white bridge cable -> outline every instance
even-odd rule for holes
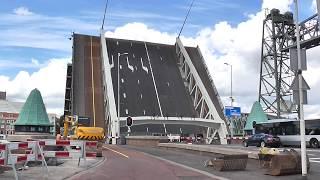
[[[147,47],[146,42],[144,42],[145,47],[148,59],[149,64],[150,66],[150,70],[153,81],[154,86],[157,99],[158,103],[161,116],[162,118],[163,116],[163,114],[160,102],[157,88],[153,72],[151,63]]]

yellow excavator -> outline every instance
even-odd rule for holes
[[[78,122],[78,116],[65,116],[64,125],[64,129],[63,138],[66,139],[67,139],[69,135],[71,139],[85,140],[94,141],[103,140],[105,136],[104,135],[104,129],[100,127],[89,127],[88,124]]]
[[[97,153],[97,157],[101,157],[102,155],[102,148],[104,137],[105,139],[104,129],[100,127],[89,127],[89,123],[87,123],[79,122],[78,116],[65,116],[63,138],[66,139],[70,136],[70,139],[84,140],[93,141],[98,141],[98,146],[96,151]]]

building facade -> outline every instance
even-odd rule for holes
[[[7,100],[6,97],[6,92],[1,92],[0,90],[0,134],[10,135],[16,133],[14,125],[19,116],[19,114],[24,104],[24,102],[12,102]],[[55,135],[55,125],[57,118],[58,120],[57,115],[52,113],[48,113],[48,118],[52,127],[50,127],[50,134],[51,134]]]
[[[12,113],[6,112],[0,112],[0,134],[14,134],[15,132],[14,128],[14,124],[17,119],[19,115],[19,113],[14,113],[10,112]]]

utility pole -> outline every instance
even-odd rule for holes
[[[294,0],[295,4],[295,16],[296,36],[297,49],[298,59],[298,72],[297,70],[299,81],[299,108],[300,128],[301,148],[301,159],[302,173],[302,177],[305,178],[307,177],[307,164],[306,149],[305,130],[305,124],[303,106],[303,100],[302,81],[303,81],[302,74],[301,56],[300,41],[300,30],[299,26],[298,9],[298,0]]]

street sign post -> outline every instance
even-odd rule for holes
[[[241,115],[241,109],[240,107],[226,106],[225,109],[225,115],[229,121],[230,124],[229,125],[230,130],[231,134],[231,137],[233,137],[234,129],[234,117],[240,117]]]

